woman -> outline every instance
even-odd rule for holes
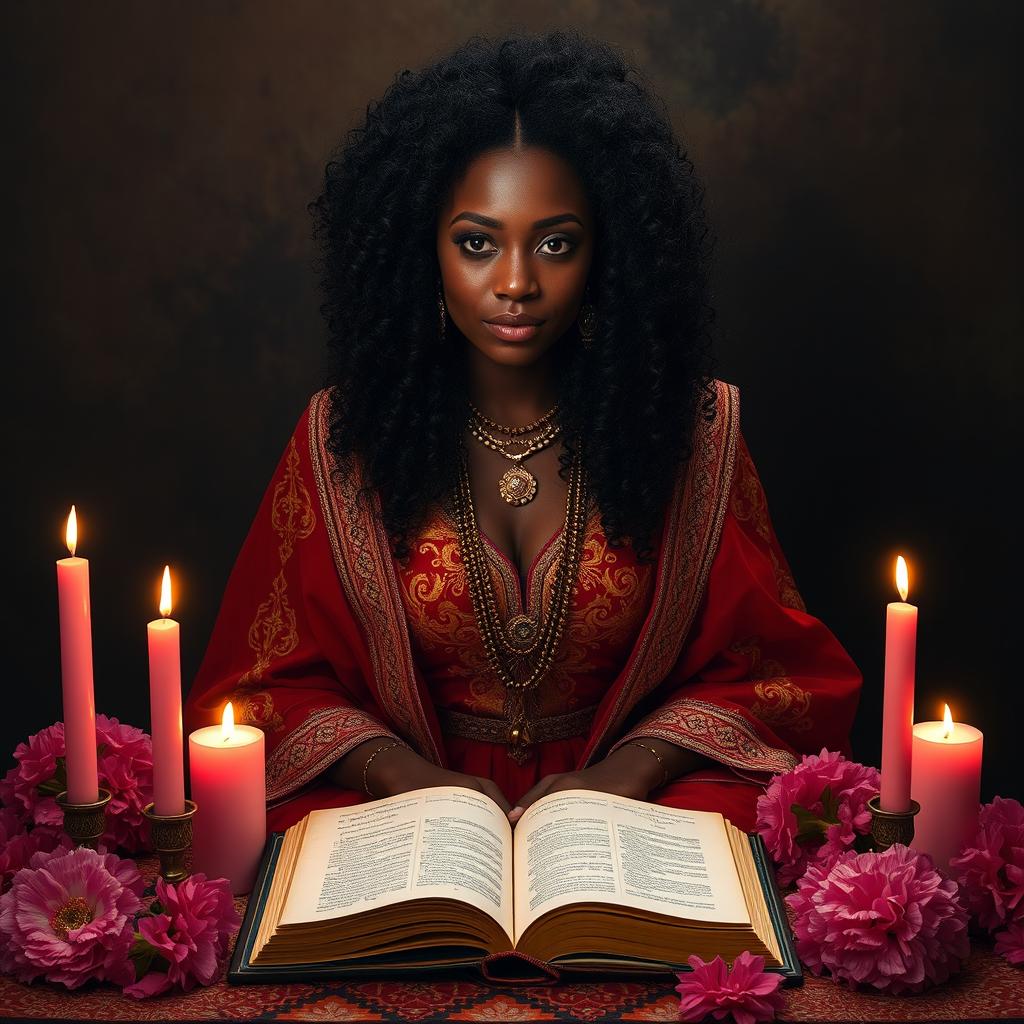
[[[806,612],[768,518],[764,495],[739,428],[737,391],[711,377],[706,276],[709,247],[700,186],[656,101],[614,49],[565,30],[492,42],[477,38],[421,73],[402,72],[327,168],[323,193],[311,207],[323,247],[323,284],[333,363],[330,382],[302,414],[236,562],[206,656],[186,704],[189,729],[218,720],[225,702],[267,734],[268,827],[282,829],[316,807],[338,806],[435,785],[463,785],[489,794],[515,821],[536,798],[562,789],[585,788],[679,807],[719,809],[745,830],[754,827],[756,798],[771,774],[791,767],[801,752],[847,747],[861,676],[832,633]]]

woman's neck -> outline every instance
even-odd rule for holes
[[[483,414],[497,422],[511,426],[520,426],[532,422],[547,413],[558,400],[550,352],[530,366],[505,366],[494,362],[476,350],[470,348],[467,385],[470,400]]]

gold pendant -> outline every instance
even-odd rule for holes
[[[512,506],[522,506],[531,501],[537,492],[537,483],[536,478],[521,466],[517,466],[507,471],[499,480],[498,488],[502,498]]]
[[[508,756],[514,759],[518,764],[522,764],[531,757],[533,752],[529,735],[525,722],[509,728],[507,743],[507,750]]]
[[[506,635],[510,644],[524,651],[528,651],[537,637],[538,626],[536,621],[528,615],[518,614],[509,619],[505,626]]]

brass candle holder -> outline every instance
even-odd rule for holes
[[[872,847],[875,851],[881,852],[898,843],[908,847],[914,836],[914,816],[921,810],[918,801],[910,800],[909,810],[899,812],[888,811],[881,808],[879,795],[868,800],[867,805],[872,817],[871,827]]]
[[[100,839],[105,831],[105,812],[112,795],[108,789],[98,787],[99,798],[95,802],[83,804],[70,803],[67,798],[67,790],[63,791],[56,795],[56,802],[63,812],[63,830],[73,841],[77,847],[83,846],[96,850]]]
[[[150,822],[152,839],[160,861],[160,873],[164,880],[170,883],[177,883],[188,877],[190,873],[185,866],[186,854],[192,843],[193,833],[193,825],[192,818],[198,808],[194,801],[185,799],[185,812],[175,815],[158,815],[154,813],[154,803],[149,803],[142,812]]]

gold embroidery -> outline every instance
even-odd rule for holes
[[[358,709],[349,707],[329,707],[312,711],[297,728],[290,732],[266,759],[266,799],[270,802],[304,785],[365,740],[380,736],[398,739],[370,716]],[[399,739],[401,746],[408,746],[405,742]]]
[[[414,641],[427,660],[442,664],[445,676],[466,680],[469,695],[460,703],[475,714],[498,719],[503,715],[504,688],[491,672],[482,648],[474,615],[467,602],[465,577],[451,520],[440,508],[422,533],[416,547],[417,554],[430,556],[428,572],[420,559],[415,570],[400,571],[401,593]],[[576,594],[561,647],[533,711],[543,717],[565,713],[581,702],[576,693],[577,681],[594,672],[593,651],[628,646],[648,608],[654,567],[622,564],[619,552],[609,546],[600,529],[600,517],[595,503],[590,508]],[[536,619],[542,607],[549,608],[561,535],[554,536],[538,556],[529,575],[525,611]],[[489,542],[484,543],[500,613],[504,621],[523,612],[519,581],[507,558]]]
[[[739,395],[736,386],[716,381],[716,414],[710,424],[698,417],[694,438],[693,452],[685,472],[681,474],[666,513],[653,607],[630,659],[628,673],[620,686],[604,725],[592,735],[579,765],[583,768],[594,762],[608,736],[616,736],[631,709],[664,679],[679,655],[697,612],[721,535],[733,474],[739,430]]]
[[[777,549],[777,541],[772,530],[764,492],[748,449],[743,445],[738,453],[735,482],[730,505],[734,517],[741,522],[751,522],[756,533],[765,541],[773,568],[780,601],[783,606],[806,612],[806,607],[791,573]]]
[[[310,536],[315,526],[315,516],[310,495],[299,473],[300,460],[294,436],[290,440],[283,476],[274,489],[271,505],[271,524],[281,540],[279,546],[280,570],[273,580],[270,595],[259,606],[248,633],[248,643],[256,655],[254,665],[239,678],[239,693],[244,694],[247,688],[257,686],[274,659],[286,657],[298,644],[296,615],[288,600],[285,567],[293,552],[295,543]],[[277,730],[283,725],[279,715],[272,715],[266,719],[259,719],[257,705],[252,706],[250,723]]]
[[[391,720],[414,740],[418,753],[440,765],[444,760],[439,734],[429,723],[417,680],[408,630],[388,538],[381,521],[377,498],[365,501],[361,492],[363,482],[357,464],[348,472],[340,472],[326,446],[332,405],[328,388],[312,397],[309,413],[309,445],[318,494],[335,566],[348,604],[366,640],[371,662],[376,693]]]
[[[768,746],[754,731],[748,721],[739,713],[709,702],[695,699],[677,698],[660,708],[613,744],[614,750],[635,738],[646,736],[657,737],[703,754],[732,767],[775,773],[790,770],[796,763],[796,758],[785,750]]]
[[[736,519],[742,522],[752,521],[755,532],[765,540],[769,542],[771,533],[768,516],[766,499],[750,455],[745,445],[741,445],[737,454],[735,479],[731,499],[731,510]]]
[[[754,691],[758,699],[751,707],[751,713],[769,725],[788,728],[797,733],[809,731],[814,725],[808,714],[812,698],[811,692],[803,689],[793,682],[780,662],[772,659],[764,659],[758,643],[759,637],[753,636],[736,642],[728,648],[732,652],[749,657],[751,661],[750,676],[755,680]]]

